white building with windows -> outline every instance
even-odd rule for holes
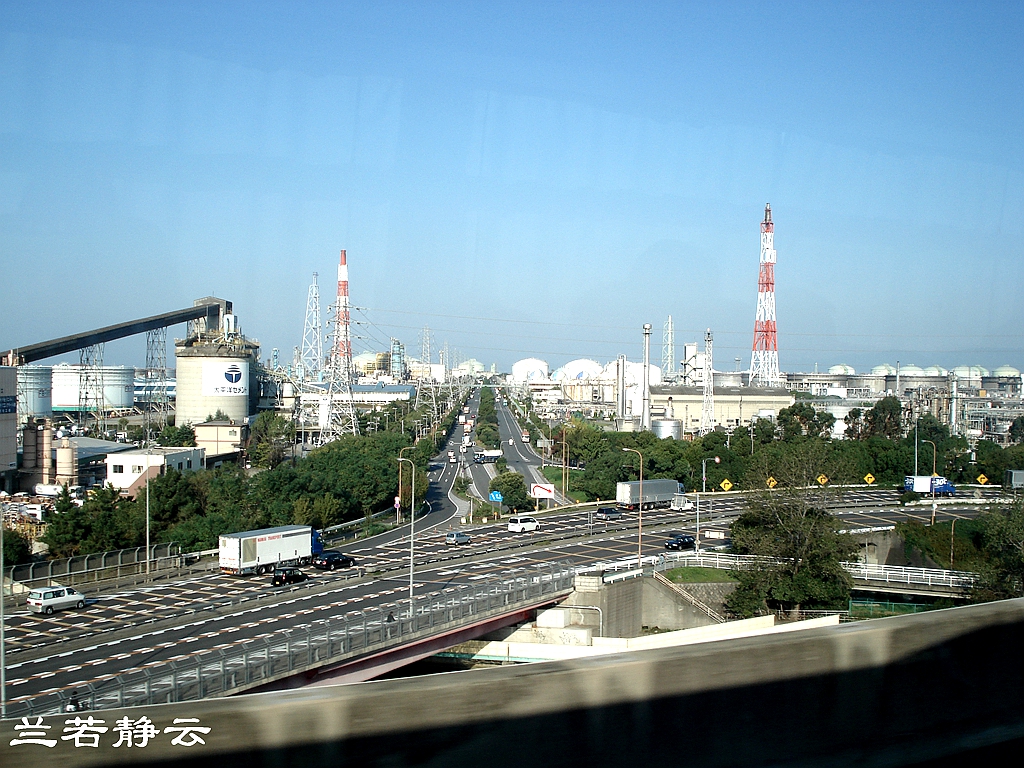
[[[195,471],[204,467],[205,459],[205,449],[198,447],[171,447],[155,446],[148,449],[139,449],[108,455],[105,460],[107,472],[106,482],[118,489],[123,493],[134,497],[140,489],[144,487],[147,479],[162,475],[169,469],[185,472]]]

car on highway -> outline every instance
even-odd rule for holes
[[[471,541],[471,537],[467,534],[461,531],[451,531],[446,533],[445,540],[445,545],[454,545],[469,544]]]
[[[27,599],[27,607],[32,612],[50,615],[56,610],[66,609],[72,607],[81,608],[85,607],[85,598],[83,594],[70,587],[64,587],[57,585],[52,585],[47,587],[31,590]]]
[[[530,532],[538,530],[539,524],[535,518],[522,516],[510,517],[508,522],[507,531],[515,533]]]
[[[275,569],[271,582],[273,586],[279,586],[303,582],[309,578],[305,573],[298,568],[289,566]]]
[[[610,521],[619,520],[622,516],[621,510],[611,507],[600,507],[595,511],[594,516],[595,520]]]
[[[335,570],[339,568],[346,568],[355,566],[356,562],[354,558],[344,554],[335,550],[327,550],[313,557],[312,562],[313,567],[322,570]]]
[[[684,550],[695,549],[696,543],[695,537],[691,535],[679,534],[675,534],[665,541],[664,546],[666,550],[671,550],[680,551]]]

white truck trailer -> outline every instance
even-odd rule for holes
[[[653,479],[643,481],[643,500],[640,499],[640,481],[616,483],[616,501],[619,507],[632,510],[637,508],[642,502],[642,508],[647,509],[670,506],[676,494],[681,494],[683,490],[680,484],[672,479]]]
[[[277,566],[308,564],[313,556],[323,551],[323,542],[319,532],[309,526],[292,525],[221,535],[219,539],[219,563],[221,571],[236,575],[271,573]]]

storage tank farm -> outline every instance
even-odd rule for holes
[[[176,384],[176,426],[200,423],[220,412],[230,420],[242,422],[255,412],[259,394],[257,379],[258,342],[245,338],[238,326],[236,316],[231,313],[231,302],[222,301],[220,328],[207,328],[204,319],[190,323],[187,338],[175,340]]]
[[[83,369],[81,365],[59,364],[51,369],[40,366],[39,370],[52,370],[51,379],[52,383],[51,400],[52,409],[59,411],[79,411],[82,402],[81,391],[83,387]],[[121,409],[132,408],[134,401],[134,368],[126,366],[103,366],[98,370],[103,384],[103,404],[106,409]],[[96,392],[91,392],[86,399],[90,402],[97,401]],[[30,414],[40,416],[49,414]]]

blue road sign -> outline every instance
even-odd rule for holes
[[[491,491],[489,495],[489,500],[493,502],[499,502],[499,503],[503,501],[503,494],[499,491]]]

